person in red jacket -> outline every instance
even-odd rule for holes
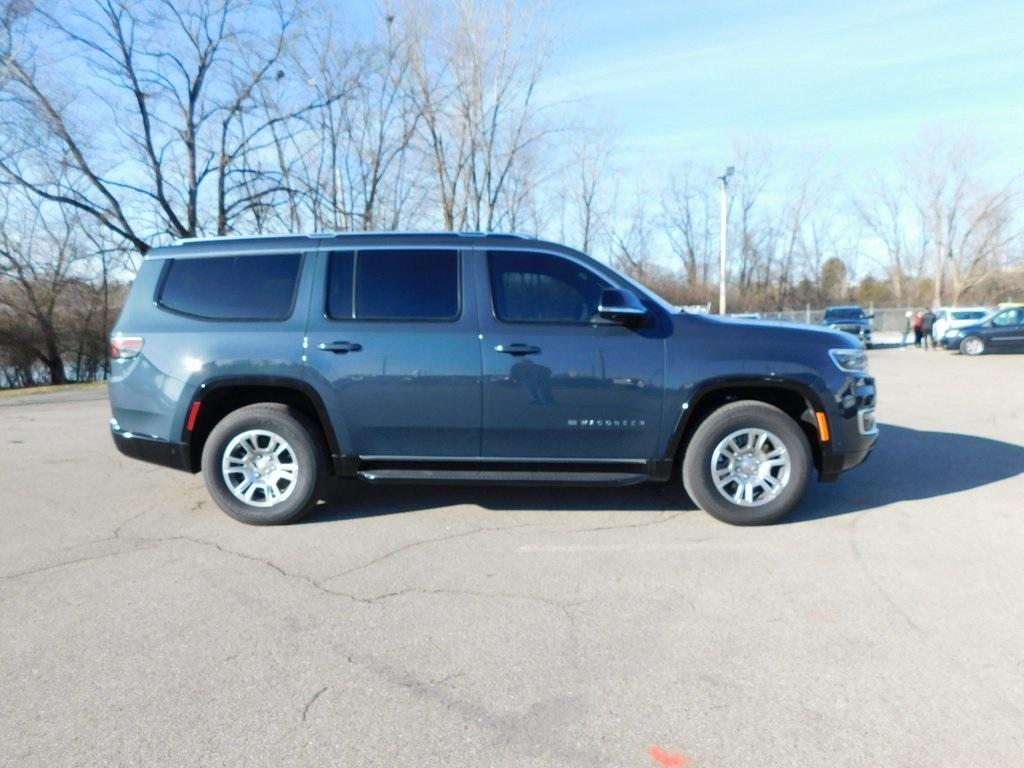
[[[914,315],[912,323],[914,334],[914,343],[915,347],[921,347],[922,339],[922,327],[923,311],[917,311]]]

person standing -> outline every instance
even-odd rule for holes
[[[922,318],[923,314],[921,311],[917,311],[914,315],[912,324],[914,335],[914,347],[921,347],[922,337]]]
[[[907,345],[907,341],[912,329],[912,319],[914,314],[911,310],[907,310],[905,314],[905,322],[902,334],[901,347],[905,347]]]
[[[933,336],[933,332],[936,316],[932,310],[928,309],[921,317],[921,332],[923,344],[925,349],[929,349],[929,344],[931,349],[935,349],[935,340]]]

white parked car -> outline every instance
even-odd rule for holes
[[[947,331],[973,324],[991,312],[987,307],[940,307],[934,311],[936,317],[933,327],[933,337],[939,340],[943,339]]]

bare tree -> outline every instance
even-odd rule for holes
[[[611,232],[612,264],[625,272],[640,282],[647,280],[652,275],[656,254],[653,221],[648,211],[646,194],[639,193],[636,198],[636,202],[626,221],[617,227],[612,227]]]
[[[662,216],[664,228],[673,252],[682,262],[686,281],[693,286],[706,286],[711,278],[710,269],[717,258],[718,248],[718,202],[715,194],[714,175],[710,168],[685,164],[680,171],[670,175],[667,188],[662,196]]]
[[[55,207],[49,211],[37,197],[26,197],[5,186],[0,188],[4,198],[0,201],[0,344],[15,359],[31,359],[43,365],[53,385],[67,382],[58,317],[64,301],[68,298],[74,268],[84,255],[76,236],[80,222],[74,209]],[[32,383],[30,368],[27,382]]]
[[[88,0],[79,3],[59,2],[5,15],[2,42],[6,139],[0,149],[0,173],[38,197],[84,213],[144,254],[159,237],[192,237],[206,231],[224,233],[259,224],[260,210],[276,204],[291,191],[273,154],[282,127],[322,104],[301,82],[290,81],[285,64],[298,12],[282,0],[257,5],[236,0],[160,0],[142,5],[118,0]],[[68,81],[78,85],[72,94],[66,87]]]
[[[518,160],[547,134],[540,122],[534,95],[546,56],[546,46],[537,31],[537,14],[510,0],[497,4],[476,0],[440,0],[415,11],[408,5],[400,17],[411,48],[411,92],[420,117],[419,134],[431,167],[444,228],[492,231],[502,218],[500,206]]]
[[[901,190],[895,189],[883,179],[877,179],[874,185],[876,190],[866,199],[855,200],[853,204],[861,221],[867,229],[871,237],[882,246],[884,253],[881,264],[892,286],[895,299],[898,305],[902,305],[907,297],[906,281],[919,275],[919,269],[914,269],[912,250],[908,240],[910,236],[907,230],[906,194]]]
[[[567,193],[562,198],[568,206],[575,225],[575,233],[571,240],[584,252],[590,253],[595,247],[610,216],[610,212],[607,200],[612,173],[612,146],[607,136],[600,129],[581,125],[576,131],[569,161],[569,177],[567,181]]]
[[[933,303],[938,306],[946,296],[955,304],[960,302],[966,292],[978,284],[992,267],[997,265],[1016,237],[1012,219],[1014,202],[1019,198],[1018,177],[1000,185],[982,182],[978,177],[976,149],[967,139],[925,136],[920,151],[908,161],[907,166],[914,179],[914,200],[933,260]]]
[[[304,72],[309,83],[323,91],[327,105],[316,114],[309,127],[314,139],[311,148],[300,147],[296,154],[303,168],[299,179],[316,227],[343,230],[395,229],[416,215],[422,199],[422,163],[413,154],[411,145],[420,118],[410,94],[410,47],[389,3],[380,11],[380,36],[354,46],[343,46],[334,28],[335,22],[331,15],[309,36],[307,45],[318,54]],[[333,89],[339,98],[326,98]]]
[[[771,222],[762,216],[759,202],[762,195],[768,187],[773,173],[773,160],[771,150],[764,146],[738,146],[735,151],[737,172],[732,183],[730,211],[730,243],[738,243],[738,260],[729,259],[731,263],[738,263],[735,285],[741,294],[756,289],[758,275],[765,272],[765,255],[771,252],[774,233]]]
[[[805,267],[812,263],[815,267],[813,273],[815,282],[820,282],[821,272],[820,266],[823,255],[821,238],[815,238],[811,220],[816,211],[821,212],[823,208],[820,199],[822,195],[821,184],[814,169],[805,164],[798,174],[787,195],[787,202],[783,205],[778,218],[777,230],[779,235],[775,263],[774,303],[777,310],[781,311],[790,305],[791,291],[795,283],[796,270],[800,261]],[[827,221],[826,227],[831,230],[835,220],[826,213]]]

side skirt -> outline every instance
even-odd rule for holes
[[[670,478],[671,462],[646,460],[534,459],[430,458],[426,457],[334,456],[335,473],[342,477],[356,478],[373,483],[535,485],[558,486],[621,486],[649,482],[664,482]]]

